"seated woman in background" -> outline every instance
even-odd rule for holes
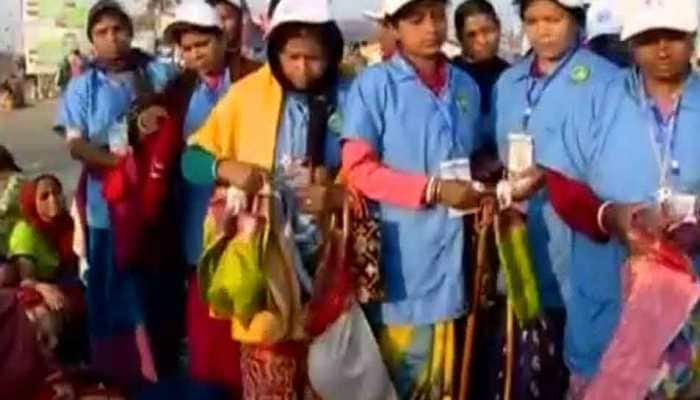
[[[22,347],[23,357],[29,357],[25,364],[9,365],[0,362],[0,367],[19,382],[26,382],[30,387],[16,389],[41,392],[73,394],[74,389],[63,374],[64,366],[76,365],[86,359],[87,350],[84,345],[87,341],[84,323],[85,308],[83,290],[77,275],[77,258],[72,251],[73,222],[65,206],[61,182],[54,175],[42,175],[21,185],[19,197],[21,216],[16,222],[9,236],[7,247],[7,263],[4,268],[8,272],[0,290],[0,304],[12,308],[12,316],[8,314],[8,325],[0,328],[0,354],[4,345]],[[25,397],[0,397],[5,398],[31,398],[28,391]],[[9,308],[0,310],[0,315],[9,312]]]
[[[6,282],[7,285],[33,289],[40,294],[51,312],[55,313],[64,322],[77,322],[84,313],[83,289],[78,278],[77,267],[77,258],[72,249],[73,223],[65,204],[61,182],[53,175],[42,175],[24,184],[20,194],[20,202],[22,217],[15,225],[9,238],[8,251],[9,268],[13,268],[16,280]]]
[[[77,258],[72,249],[73,223],[65,203],[62,185],[59,179],[55,175],[45,174],[38,177],[22,186],[20,194],[20,203],[22,218],[15,225],[9,238],[8,249],[8,257],[18,269],[22,280],[30,280],[48,282],[54,282],[68,280],[77,277],[76,270]]]

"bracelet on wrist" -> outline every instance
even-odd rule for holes
[[[441,201],[442,195],[442,181],[438,179],[437,178],[435,186],[435,190],[434,199],[435,203],[439,203]]]
[[[435,179],[434,177],[430,177],[425,188],[424,196],[425,204],[430,205],[434,204],[435,184]]]
[[[605,215],[605,212],[608,207],[612,205],[612,202],[608,201],[606,201],[598,208],[597,215],[597,221],[598,227],[602,233],[608,235],[610,234],[609,230],[605,227],[604,219]]]

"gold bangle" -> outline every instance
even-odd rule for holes
[[[432,176],[428,181],[425,191],[425,203],[429,205],[433,203],[434,199],[434,179]]]
[[[437,200],[438,179],[434,177],[432,177],[430,182],[429,193],[429,204],[436,204],[438,199]]]

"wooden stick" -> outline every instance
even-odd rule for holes
[[[507,300],[506,315],[507,326],[506,331],[506,362],[504,386],[504,400],[510,400],[512,397],[512,386],[515,351],[515,335],[514,316],[512,302],[510,298]]]
[[[460,386],[458,400],[466,400],[469,398],[470,380],[471,373],[470,369],[474,355],[474,344],[476,336],[477,320],[478,315],[481,304],[481,288],[483,277],[486,272],[488,263],[487,254],[488,236],[493,224],[493,205],[485,204],[477,215],[475,225],[478,234],[476,250],[476,266],[472,288],[472,301],[470,305],[470,310],[467,319],[466,331],[464,345],[464,355],[462,361],[459,384]]]

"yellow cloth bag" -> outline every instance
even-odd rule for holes
[[[301,295],[293,266],[293,255],[289,246],[293,246],[280,223],[281,209],[274,204],[279,201],[271,197],[261,200],[260,215],[240,215],[235,218],[236,235],[225,234],[232,231],[218,218],[216,206],[212,206],[205,223],[205,250],[198,268],[203,294],[209,305],[213,316],[217,318],[230,319],[233,339],[245,344],[271,344],[291,340],[299,340],[304,337],[302,319]]]
[[[268,64],[235,83],[218,103],[203,126],[189,138],[189,144],[198,146],[211,153],[217,160],[228,159],[251,164],[270,170],[273,166],[279,121],[283,100],[283,90],[273,75]],[[296,340],[304,338],[300,289],[294,269],[293,241],[284,228],[284,219],[279,200],[275,199],[269,208],[269,237],[262,251],[262,271],[267,283],[263,310],[254,314],[249,323],[232,317],[232,335],[235,340],[251,344],[268,344],[286,340]],[[205,249],[213,246],[217,238],[214,221],[208,218],[205,224]]]

